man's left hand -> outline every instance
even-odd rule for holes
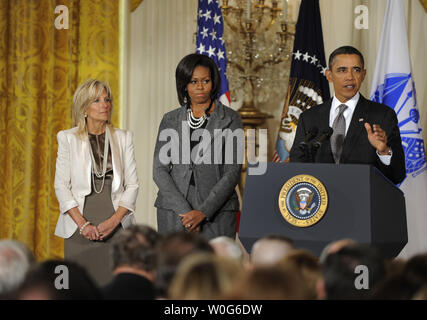
[[[379,125],[375,124],[371,127],[370,123],[365,122],[365,128],[367,132],[368,135],[368,139],[371,145],[377,150],[380,155],[387,155],[390,149],[388,145],[387,144],[387,135],[386,133]]]

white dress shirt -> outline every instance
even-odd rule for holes
[[[351,98],[351,99],[344,103],[347,107],[343,113],[344,119],[345,117],[346,125],[345,134],[347,134],[352,118],[355,109],[360,97],[360,93],[358,91],[357,94]],[[339,111],[339,107],[342,103],[337,99],[335,95],[334,95],[331,106],[330,113],[329,122],[329,126],[332,128],[334,120],[337,116]],[[380,155],[377,150],[377,154],[381,162],[385,165],[390,165],[392,155]]]

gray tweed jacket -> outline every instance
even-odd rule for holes
[[[208,220],[212,220],[218,211],[239,211],[239,204],[235,188],[240,178],[241,169],[244,147],[244,140],[233,139],[233,161],[229,164],[225,163],[226,154],[225,149],[225,139],[221,139],[222,160],[214,162],[215,152],[219,149],[214,145],[214,141],[223,131],[217,129],[231,129],[234,133],[244,129],[239,113],[225,106],[220,101],[215,101],[215,108],[209,119],[205,130],[209,133],[211,141],[208,145],[203,140],[194,147],[193,152],[197,151],[197,155],[188,159],[189,147],[187,155],[183,155],[183,140],[189,146],[189,138],[190,131],[187,122],[187,113],[184,107],[179,108],[165,114],[161,122],[155,148],[153,166],[153,178],[159,189],[158,195],[154,205],[158,208],[172,210],[178,215],[193,210],[200,210],[206,215]],[[194,179],[199,207],[193,209],[186,199],[192,171],[194,175]],[[179,152],[180,157],[178,163],[160,161],[160,154],[169,148],[174,146]],[[172,132],[164,129],[172,129],[180,139],[160,139],[161,132],[165,133]],[[204,157],[206,161],[210,156],[211,164],[198,163]],[[237,159],[239,153],[242,159]],[[173,158],[171,152],[167,153]],[[179,148],[176,147],[179,141]]]

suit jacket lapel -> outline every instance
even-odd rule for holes
[[[319,110],[319,122],[321,125],[321,127],[319,129],[318,135],[321,135],[323,130],[324,130],[329,127],[330,111],[332,103],[332,99],[331,99],[325,103],[322,107],[322,110]]]
[[[320,108],[318,114],[318,119],[315,119],[315,123],[319,124],[318,130],[319,128],[318,137],[323,133],[323,131],[330,127],[329,121],[330,117],[330,111],[332,103],[332,98],[330,100],[324,103]],[[330,144],[330,140],[323,142],[321,149],[317,153],[315,162],[328,162],[332,156],[331,146]],[[309,127],[305,129],[310,129]],[[316,106],[313,108],[317,108]]]
[[[113,170],[114,174],[112,184],[112,193],[118,190],[120,185],[122,170],[120,158],[120,149],[119,144],[117,140],[117,135],[113,132],[111,132],[108,128],[106,131],[108,135],[110,148],[111,148],[111,153]]]
[[[81,143],[82,149],[81,147],[82,153],[82,155],[83,159],[79,160],[83,162],[81,162],[85,167],[85,172],[84,176],[86,180],[86,183],[87,189],[84,193],[85,196],[91,193],[92,183],[91,177],[92,171],[92,161],[90,155],[89,145],[89,141],[88,137],[83,138],[85,139],[77,139],[82,142]]]
[[[224,107],[220,101],[216,100],[215,103],[215,109],[208,120],[205,130],[209,133],[210,139],[209,144],[208,142],[204,143],[198,143],[195,147],[197,151],[197,155],[194,162],[199,162],[209,147],[211,152],[215,152],[211,146],[213,146],[213,142],[215,138],[215,134],[217,135],[221,135],[223,130],[216,132],[214,130],[222,129],[226,127],[230,123],[231,119],[226,117],[225,116],[225,112]],[[212,158],[212,153],[211,156]]]
[[[351,120],[350,125],[345,138],[340,162],[345,163],[351,152],[353,147],[357,145],[357,141],[363,134],[365,129],[364,124],[366,121],[367,116],[369,112],[369,109],[364,97],[361,94],[355,109]],[[360,119],[364,119],[361,122]]]

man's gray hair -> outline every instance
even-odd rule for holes
[[[269,265],[273,265],[277,263],[281,260],[295,248],[292,240],[280,235],[267,235],[262,237],[255,242],[252,247],[251,254],[251,263],[256,266]]]
[[[0,240],[0,295],[4,296],[11,294],[16,290],[17,290],[24,280],[29,269],[34,261],[34,257],[28,248],[22,243],[15,240]]]
[[[223,236],[219,236],[209,241],[209,242],[214,249],[216,254],[224,256],[241,261],[243,260],[243,252],[241,248],[237,242],[236,244],[236,241],[229,237]]]
[[[114,269],[120,266],[129,266],[141,269],[146,271],[150,271],[154,270],[156,261],[155,248],[161,237],[154,229],[146,225],[134,225],[124,230],[121,230],[113,241],[112,248],[113,267]]]

